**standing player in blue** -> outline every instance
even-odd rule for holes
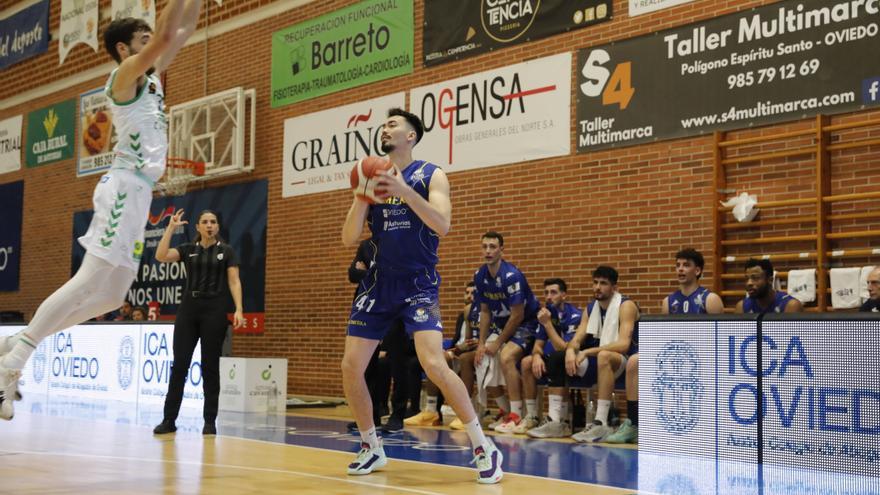
[[[435,270],[439,238],[448,232],[452,220],[448,178],[442,170],[429,162],[412,159],[412,150],[425,131],[417,115],[396,108],[390,110],[381,134],[382,150],[387,153],[396,170],[382,175],[377,182],[377,190],[386,190],[386,203],[372,205],[354,198],[342,229],[342,241],[348,246],[356,245],[367,221],[376,247],[376,259],[361,282],[351,310],[342,365],[344,393],[358,425],[362,441],[360,453],[348,467],[349,475],[365,475],[386,465],[387,461],[372,418],[372,404],[364,377],[364,372],[376,347],[394,320],[402,320],[408,334],[412,336],[421,365],[431,381],[436,384],[461,419],[474,448],[479,483],[497,483],[503,477],[501,452],[484,435],[464,384],[445,361],[442,345],[442,328],[438,295],[440,276]]]
[[[480,328],[480,344],[476,352],[475,362],[478,366],[484,356],[492,357],[498,354],[507,389],[510,406],[509,414],[493,429],[502,433],[512,433],[524,419],[521,379],[517,366],[525,355],[531,352],[537,327],[536,316],[540,306],[524,275],[515,265],[503,260],[503,237],[498,232],[488,232],[482,236],[481,245],[486,263],[473,275],[476,287],[475,302],[481,307]],[[496,339],[487,342],[490,326],[500,331]],[[538,415],[533,399],[529,404],[528,414]]]
[[[736,305],[736,313],[765,313],[769,312],[782,313],[800,312],[804,309],[801,302],[783,291],[778,291],[773,289],[774,270],[770,261],[765,259],[749,259],[746,263],[745,271],[746,279],[746,290],[747,296]]]
[[[155,33],[146,22],[133,18],[116,19],[108,25],[104,34],[105,49],[119,65],[112,72],[104,89],[107,96],[119,140],[114,147],[114,157],[110,169],[99,181],[93,194],[94,214],[88,232],[78,240],[87,252],[76,274],[41,304],[27,328],[10,339],[0,339],[0,419],[12,419],[14,411],[10,398],[14,397],[20,372],[39,343],[48,336],[120,307],[136,275],[143,250],[144,231],[152,198],[153,185],[164,174],[168,147],[167,120],[164,110],[164,93],[159,75],[171,64],[175,55],[195,30],[202,0],[169,0],[157,20]]]

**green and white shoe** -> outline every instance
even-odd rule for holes
[[[616,431],[604,439],[604,443],[623,444],[638,444],[638,427],[633,425],[629,419],[624,419]]]

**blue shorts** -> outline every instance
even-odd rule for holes
[[[526,355],[530,354],[534,344],[538,321],[535,319],[523,321],[509,340],[510,342],[515,344],[522,348]]]
[[[395,320],[401,320],[408,335],[425,330],[442,331],[438,291],[441,277],[434,270],[430,273],[420,272],[403,272],[391,270],[383,270],[374,265],[359,284],[357,293],[353,302],[348,324],[347,335],[381,341]]]

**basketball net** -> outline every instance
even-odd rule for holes
[[[161,180],[157,183],[159,193],[163,196],[179,196],[185,194],[189,183],[199,177],[204,175],[205,167],[205,163],[182,158],[168,158],[166,161],[166,169],[165,174]]]

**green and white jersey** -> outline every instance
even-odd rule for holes
[[[130,170],[154,183],[161,178],[165,171],[168,146],[168,123],[164,103],[164,93],[160,79],[155,74],[147,75],[145,84],[139,88],[135,97],[129,101],[119,102],[114,99],[111,93],[111,87],[118,69],[114,69],[105,87],[105,92],[110,101],[110,107],[118,140],[114,149],[115,155],[111,169],[119,169]]]

